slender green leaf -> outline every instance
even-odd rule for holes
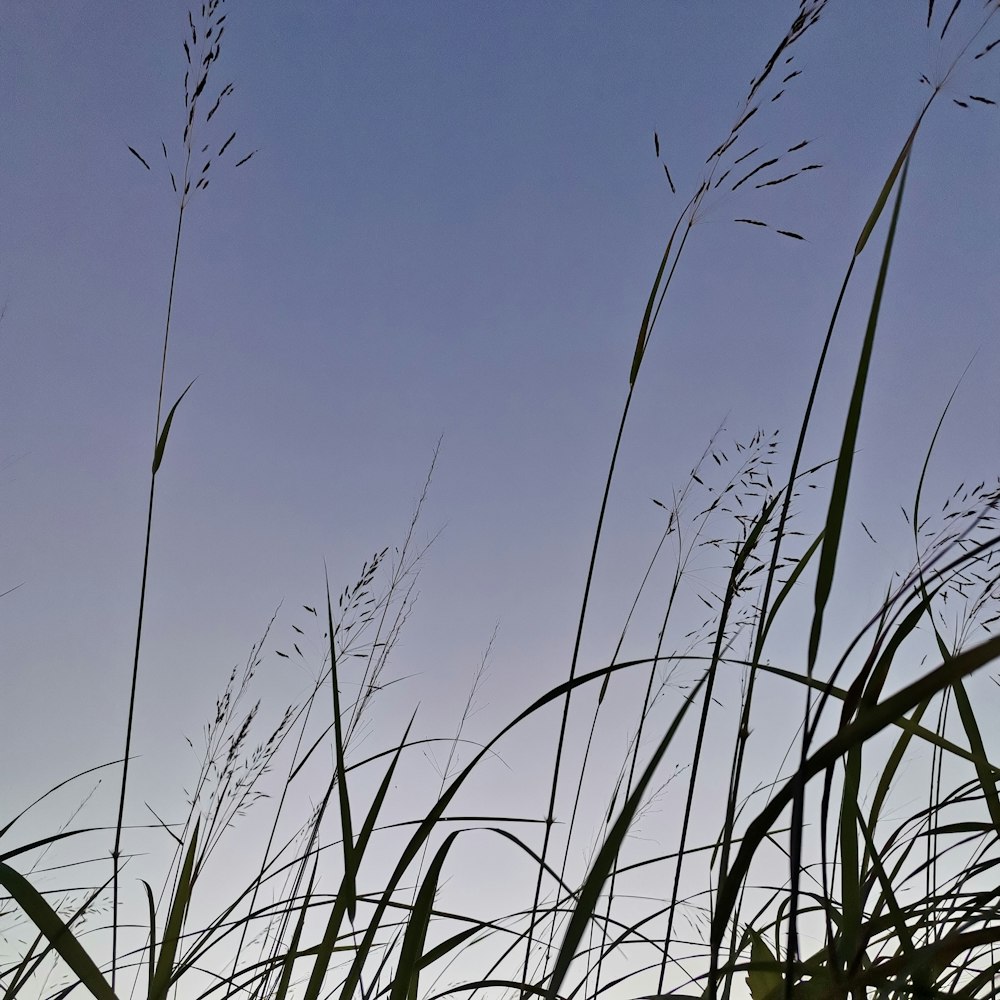
[[[42,964],[55,949],[50,940],[40,953],[35,956],[35,952],[42,940],[47,940],[45,934],[40,932],[31,946],[26,952],[21,962],[9,977],[5,995],[6,1000],[14,1000],[24,983],[28,982]],[[104,884],[96,887],[72,915],[66,924],[69,929],[86,914],[97,899],[105,890],[112,880],[108,879]],[[5,970],[3,975],[8,975],[12,970]]]
[[[764,638],[768,634],[778,611],[792,590],[811,559],[818,549],[823,539],[823,532],[821,531],[800,559],[798,559],[794,568],[775,599],[768,614],[762,633]]]
[[[918,118],[894,163],[858,239],[854,253],[855,257],[859,256],[863,251],[871,235],[881,216],[890,193],[901,170],[908,161],[915,139],[923,118],[923,111]]]
[[[171,408],[165,420],[155,448],[152,468],[152,472],[155,477],[161,464],[168,436],[176,410],[181,401],[190,389],[196,380],[192,380],[178,398]]]
[[[152,997],[153,993],[157,945],[156,924],[156,912],[153,891],[149,883],[142,879],[143,885],[146,893],[149,924],[149,946],[147,992],[147,997]]]
[[[831,592],[844,517],[865,391],[878,321],[908,168],[908,146],[907,157],[903,159],[903,169],[882,259],[858,366],[833,484],[816,583],[815,608],[810,635],[807,669],[811,673],[816,663],[825,609]]]
[[[167,921],[164,927],[163,938],[156,964],[153,979],[149,992],[149,1000],[165,1000],[175,972],[175,960],[193,887],[200,820],[196,820],[188,848],[176,886]]]
[[[449,851],[461,831],[454,831],[446,837],[433,858],[415,901],[400,948],[396,974],[393,982],[389,1000],[415,1000],[419,982],[419,960],[422,955],[442,869]]]
[[[650,332],[650,324],[657,295],[671,252],[677,229],[677,224],[669,238],[650,293],[642,321],[635,349],[629,377],[630,386],[634,386],[641,363],[643,359]]]
[[[988,757],[976,715],[965,687],[961,679],[957,679],[951,687],[955,698],[959,713],[975,762],[976,771],[995,829],[1000,832],[1000,800],[997,789],[997,777]]]
[[[119,759],[85,769],[57,783],[25,807],[0,829],[0,838],[4,837],[16,823],[28,813],[32,808],[57,791],[78,779],[99,770],[120,765],[123,761]],[[0,855],[0,861],[7,859],[14,854]],[[39,844],[46,843],[54,837],[48,840],[35,842]]]
[[[344,745],[339,688],[338,659],[336,652],[335,633],[328,573],[326,579],[326,591],[328,618],[328,630],[331,666],[331,683],[333,698],[333,716],[335,740],[335,760],[340,810],[345,877],[341,890],[346,897],[348,919],[353,923],[356,915],[355,867],[353,860],[354,843],[344,753]]]

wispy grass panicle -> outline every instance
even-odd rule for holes
[[[185,64],[183,83],[184,122],[179,142],[180,162],[171,162],[171,145],[161,139],[159,144],[171,186],[182,208],[197,191],[208,189],[214,166],[225,159],[233,158],[237,167],[249,161],[258,150],[238,154],[233,147],[237,131],[225,132],[220,126],[221,118],[212,123],[236,88],[231,80],[220,87],[214,87],[213,70],[222,56],[222,41],[228,15],[224,0],[208,0],[201,8],[197,18],[191,9],[187,16],[187,29],[182,39]],[[129,151],[147,170],[151,169],[149,158],[130,146]]]

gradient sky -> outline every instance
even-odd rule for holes
[[[668,231],[799,5],[678,0],[629,4],[288,3],[231,5],[216,83],[235,82],[212,141],[237,130],[236,153],[258,152],[243,168],[221,162],[185,217],[167,379],[168,403],[197,376],[176,417],[158,487],[137,721],[135,821],[144,799],[179,812],[181,789],[197,767],[183,737],[197,737],[225,680],[284,601],[267,648],[258,688],[269,706],[302,695],[310,675],[272,652],[288,648],[303,606],[322,602],[324,559],[335,590],[353,582],[368,555],[401,540],[439,438],[443,441],[417,539],[434,537],[393,669],[404,681],[385,693],[366,746],[374,752],[396,739],[415,702],[421,734],[450,735],[496,622],[500,625],[473,730],[482,739],[566,674],[592,534],[640,320]],[[181,151],[184,5],[68,0],[58,5],[6,4],[0,36],[0,219],[0,493],[4,506],[0,591],[2,669],[0,724],[8,742],[2,800],[17,808],[71,772],[121,755],[138,592],[159,361],[176,210],[158,144]],[[818,169],[789,184],[717,198],[693,232],[639,379],[599,562],[582,668],[606,664],[664,520],[652,497],[668,503],[723,420],[722,443],[778,428],[792,442],[840,279],[874,198],[927,93],[917,78],[942,70],[971,34],[982,4],[964,7],[943,43],[925,30],[923,2],[839,0],[796,51],[801,77],[760,118],[752,138],[776,153],[805,138]],[[899,504],[910,505],[926,447],[949,394],[974,354],[932,463],[931,509],[960,482],[995,477],[1000,425],[997,256],[1000,111],[953,104],[970,93],[1000,98],[996,59],[983,59],[951,82],[916,145],[875,355],[844,542],[853,582],[835,605],[843,631],[829,630],[830,655],[840,651],[910,554]],[[835,455],[874,275],[873,252],[845,308],[807,457],[813,463]],[[519,795],[517,809],[542,815],[545,795],[523,777],[555,741],[555,711],[506,748],[509,765],[484,779]],[[757,217],[805,238],[801,242],[731,221]],[[652,624],[634,636],[629,652],[648,656],[656,637]],[[616,763],[634,719],[634,700],[621,710]],[[654,153],[654,129],[679,193],[673,197]],[[651,822],[644,832],[669,851],[676,834]],[[802,658],[801,629],[772,649]],[[413,772],[437,787],[430,765]]]

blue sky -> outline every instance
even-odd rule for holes
[[[207,721],[216,694],[283,601],[259,680],[263,698],[278,705],[301,694],[309,676],[272,653],[287,648],[300,607],[322,601],[324,559],[335,590],[352,582],[368,555],[401,540],[439,438],[442,446],[417,537],[433,541],[393,669],[406,680],[385,693],[369,745],[391,742],[418,700],[422,733],[450,734],[496,622],[499,629],[475,727],[482,738],[565,676],[598,506],[642,311],[671,225],[737,116],[747,85],[786,30],[798,5],[668,1],[630,4],[233,5],[214,83],[235,82],[211,141],[236,133],[232,151],[255,156],[238,170],[221,160],[185,216],[167,379],[168,402],[197,377],[175,420],[158,490],[138,713],[136,788],[180,789],[196,766],[183,741]],[[180,155],[185,6],[71,2],[8,6],[0,47],[3,140],[0,243],[0,488],[5,510],[0,577],[3,657],[2,725],[17,766],[5,776],[4,801],[22,804],[75,769],[120,756],[131,661],[156,392],[176,209],[159,144]],[[722,443],[779,427],[790,445],[843,271],[874,198],[927,93],[917,78],[945,67],[983,14],[965,7],[943,41],[925,31],[923,3],[841,0],[795,50],[800,76],[760,115],[752,139],[776,154],[808,138],[808,161],[824,165],[791,183],[712,200],[693,233],[640,376],[601,552],[582,664],[589,670],[606,662],[663,523],[652,497],[668,503],[723,420]],[[998,423],[998,108],[955,106],[970,93],[998,98],[995,58],[959,72],[932,112],[915,150],[872,375],[844,544],[856,575],[835,608],[850,635],[909,556],[899,504],[910,505],[927,444],[948,395],[974,355],[931,467],[938,502],[959,482],[995,476]],[[808,451],[812,463],[834,456],[875,274],[871,259],[847,302]],[[551,751],[555,714],[508,749],[513,773]],[[774,651],[800,658],[805,648],[794,628]],[[673,196],[654,153],[654,130],[679,193]],[[759,217],[806,240],[732,222]],[[652,625],[632,640],[633,654],[650,653]],[[543,790],[521,809],[542,811]],[[635,725],[625,703],[619,729]]]

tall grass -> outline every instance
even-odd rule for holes
[[[650,343],[706,203],[721,191],[777,187],[818,169],[803,138],[779,156],[762,155],[752,137],[799,74],[788,67],[825,12],[826,0],[801,0],[792,24],[752,82],[731,130],[707,158],[705,171],[668,237],[642,317],[592,543],[567,675],[485,743],[468,742],[466,729],[480,673],[453,738],[442,740],[446,765],[423,813],[389,822],[394,784],[427,741],[411,737],[412,724],[361,760],[357,742],[390,678],[391,654],[411,607],[421,557],[417,528],[430,474],[401,545],[373,554],[352,585],[301,608],[284,641],[276,639],[277,616],[226,684],[205,731],[203,762],[182,824],[156,823],[175,847],[160,890],[131,874],[139,862],[124,853],[135,706],[141,694],[142,639],[155,495],[173,419],[190,385],[163,415],[171,320],[184,217],[232,148],[237,132],[211,133],[231,85],[213,85],[227,23],[223,0],[209,0],[185,33],[184,125],[176,157],[162,148],[177,214],[154,426],[146,532],[122,760],[110,763],[120,780],[117,813],[103,828],[63,828],[30,843],[4,846],[34,802],[0,829],[0,883],[7,895],[0,915],[31,930],[29,942],[0,971],[4,995],[64,995],[84,989],[101,1000],[127,996],[205,998],[428,997],[495,993],[552,997],[752,995],[753,1000],[934,996],[988,997],[999,993],[998,774],[967,679],[1000,656],[1000,638],[989,636],[1000,575],[995,519],[1000,485],[959,486],[933,516],[924,512],[934,433],[908,515],[915,560],[839,653],[832,650],[827,611],[836,588],[849,587],[840,551],[859,432],[910,166],[926,123],[956,68],[990,56],[997,4],[985,4],[952,66],[933,82],[859,228],[835,293],[787,469],[778,436],[759,432],[731,442],[714,435],[689,480],[663,508],[664,525],[610,662],[584,665],[580,652],[618,455]],[[520,815],[455,814],[460,794],[526,719],[546,711],[556,719],[544,812],[525,802]],[[870,303],[837,455],[806,457],[813,409],[849,288],[864,281]],[[502,917],[452,910],[443,900],[457,842],[495,838],[516,872],[529,865],[520,906]],[[638,675],[634,733],[618,767],[583,877],[573,878],[570,851],[586,847],[584,798],[595,766],[594,738],[610,691]],[[39,853],[96,833],[110,839],[111,871],[70,905],[52,906],[37,884]],[[279,656],[310,663],[310,649],[321,649],[312,690],[263,732],[252,690],[267,640],[280,642]],[[799,734],[773,782],[754,786],[747,777],[754,728],[768,713],[759,691],[776,686],[801,706]],[[220,908],[207,912],[212,874],[239,818],[260,805],[267,787],[274,803],[258,860],[230,853],[238,887]],[[622,659],[625,637],[657,566],[672,560],[658,628],[641,659]],[[666,855],[633,857],[635,823],[666,794],[672,796],[675,841]],[[930,753],[920,806],[901,814],[892,792],[904,769],[918,767],[921,747]],[[771,663],[772,631],[781,613],[805,643],[801,666]],[[709,587],[693,589],[692,561],[709,549],[724,561]],[[944,10],[930,2],[926,26],[940,38],[957,29],[958,2]],[[739,677],[740,712],[720,719],[716,692]],[[574,709],[586,735],[578,769],[566,763]],[[801,235],[764,219],[734,219],[794,241]],[[141,886],[145,905],[125,913],[122,882]],[[725,759],[724,784],[705,793],[706,771]],[[365,664],[356,690],[342,679],[345,660]],[[569,810],[559,857],[554,834],[558,804]],[[691,592],[708,608],[703,620],[686,620]],[[805,502],[823,482],[830,486],[825,510]],[[913,678],[927,634],[935,661]],[[701,809],[719,832],[700,843]],[[322,793],[299,815],[304,786]],[[666,759],[685,763],[658,786]],[[152,158],[128,148],[146,170]],[[972,94],[962,107],[993,99]],[[593,695],[584,718],[579,699]]]

